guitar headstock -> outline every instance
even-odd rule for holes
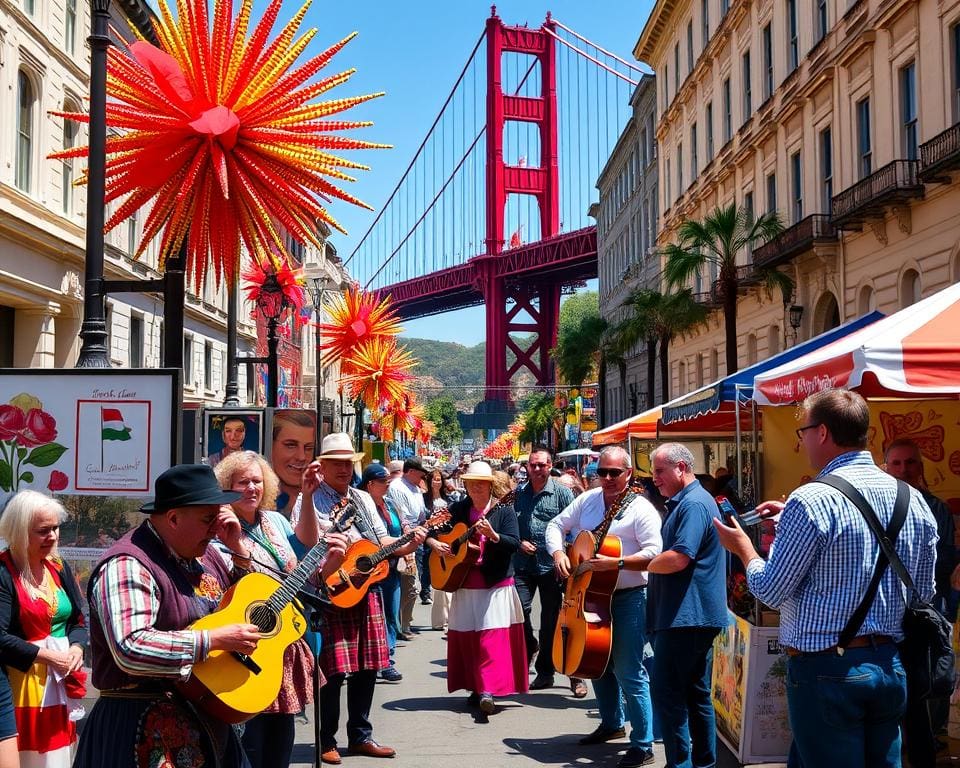
[[[429,529],[438,528],[448,523],[451,519],[451,514],[447,508],[444,508],[431,515],[423,524]]]
[[[339,533],[345,532],[353,525],[358,511],[356,505],[352,499],[348,497],[343,499],[339,502],[331,509],[330,516],[332,523],[332,530]]]

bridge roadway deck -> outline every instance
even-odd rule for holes
[[[405,676],[402,682],[394,684],[378,681],[372,715],[375,739],[397,749],[397,758],[389,760],[352,756],[344,749],[342,768],[524,768],[538,766],[614,768],[628,741],[624,740],[590,747],[579,746],[576,739],[594,729],[599,721],[593,692],[584,700],[574,700],[558,675],[556,688],[498,700],[499,710],[484,723],[475,709],[468,708],[464,693],[447,694],[445,679],[446,645],[441,632],[429,629],[429,607],[417,604],[413,625],[424,630],[412,641],[397,647],[397,666]],[[313,765],[313,723],[298,722],[292,768],[308,768]],[[720,745],[719,768],[732,768],[739,763]],[[346,701],[344,693],[343,720],[338,737],[342,745],[345,740]],[[655,768],[665,764],[662,745],[657,744]]]

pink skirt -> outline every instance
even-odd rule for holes
[[[490,588],[478,588],[470,586],[472,580],[468,578],[467,584],[453,594],[449,612],[447,682],[448,692],[463,690],[500,696],[528,692],[528,668],[525,644],[522,606],[511,577]]]

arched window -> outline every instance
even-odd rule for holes
[[[755,334],[752,333],[747,336],[746,350],[747,354],[747,366],[757,363],[757,338]]]
[[[30,192],[34,133],[34,116],[36,97],[34,86],[27,74],[21,69],[18,73],[17,123],[15,178],[15,186],[25,192]]]
[[[818,335],[827,331],[840,325],[840,316],[837,301],[833,294],[828,292],[821,296],[816,305],[814,320],[814,335]]]
[[[768,329],[767,348],[767,357],[777,354],[780,350],[780,345],[782,336],[779,327],[775,325],[771,325]]]
[[[686,392],[687,382],[687,369],[686,364],[683,360],[678,363],[678,394],[682,394]]]
[[[902,309],[918,302],[921,297],[921,283],[919,273],[913,269],[906,269],[901,277],[900,284],[900,305]]]
[[[705,359],[703,353],[698,353],[696,360],[696,385],[698,388],[704,385],[705,376],[704,367]]]
[[[872,286],[868,285],[863,285],[859,292],[858,299],[858,314],[862,316],[868,314],[876,309],[876,299],[875,292]]]
[[[74,190],[73,186],[74,176],[74,159],[62,160],[62,211],[67,217],[74,213]],[[75,121],[65,118],[63,120],[62,145],[64,150],[73,148],[76,144],[80,126]],[[79,106],[66,100],[63,107],[65,112],[79,112]]]
[[[717,380],[720,378],[719,367],[719,358],[717,350],[715,346],[711,351],[710,356],[710,374],[713,379]]]

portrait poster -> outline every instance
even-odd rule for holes
[[[179,426],[179,369],[129,371],[104,369],[4,369],[0,371],[0,504],[19,490],[28,488],[62,495],[83,494],[109,496],[150,497],[155,477],[175,463]]]
[[[319,450],[317,443],[317,424],[316,411],[304,409],[273,409],[267,408],[267,428],[265,434],[265,453],[280,482],[281,499],[277,503],[282,506],[286,497],[291,495],[295,496],[301,484],[303,471],[316,456]]]
[[[263,453],[263,409],[242,409],[232,408],[216,409],[206,408],[203,412],[203,444],[204,448],[203,461],[214,468],[222,458],[232,452],[248,450]]]

